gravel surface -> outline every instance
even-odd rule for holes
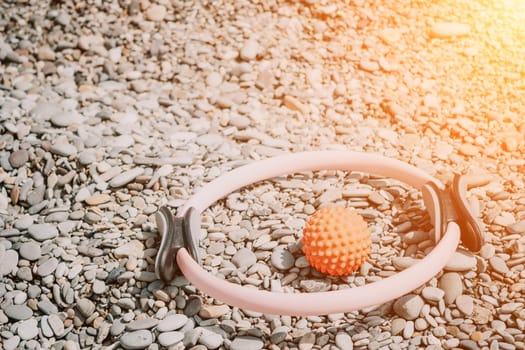
[[[524,110],[525,4],[518,0],[445,1],[180,1],[176,0],[46,1],[6,0],[0,3],[0,349],[272,349],[525,349],[525,277]],[[320,149],[376,152],[411,163],[446,183],[456,172],[475,175],[468,194],[470,204],[486,228],[486,245],[475,255],[460,248],[441,273],[420,288],[394,301],[356,312],[302,317],[267,315],[222,304],[202,294],[182,276],[167,285],[156,279],[153,263],[159,243],[154,214],[162,204],[177,210],[200,186],[243,163],[289,152]],[[325,171],[282,176],[235,192],[203,213],[201,249],[205,268],[235,283],[278,292],[309,292],[335,290],[371,283],[409,267],[433,248],[431,226],[418,191],[394,180],[357,172]],[[312,269],[301,252],[301,230],[311,214],[328,204],[354,207],[369,223],[372,241],[370,258],[357,273],[343,278],[329,278]]]

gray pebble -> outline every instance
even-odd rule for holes
[[[257,259],[256,255],[254,254],[252,250],[245,248],[241,248],[243,249],[238,250],[232,258],[232,263],[239,268],[248,268],[254,264],[256,263]]]
[[[4,308],[4,313],[10,318],[17,321],[24,320],[26,320],[32,317],[33,313],[33,312],[29,307],[24,304],[20,304],[22,305],[10,305]]]
[[[352,350],[354,346],[353,340],[352,339],[348,333],[344,332],[338,332],[336,335],[335,339],[335,343],[339,349],[344,350]]]
[[[19,230],[25,230],[27,229],[33,224],[34,220],[32,216],[28,215],[24,215],[16,220],[13,225],[14,227],[15,228]]]
[[[83,299],[78,300],[76,306],[81,315],[87,318],[88,317],[92,315],[95,310],[95,304],[90,300],[86,298],[81,298]]]
[[[19,168],[23,166],[29,159],[29,154],[27,150],[17,150],[19,151],[14,151],[9,157],[9,161],[10,165],[14,168]]]
[[[16,251],[12,250],[13,249],[8,249],[2,254],[0,254],[0,276],[3,276],[16,273],[18,269],[18,265],[19,257]]]
[[[66,143],[59,143],[52,145],[52,146],[50,150],[52,153],[60,156],[67,157],[74,155],[77,153],[77,148],[73,145]]]
[[[9,338],[4,340],[3,345],[4,349],[7,350],[13,350],[17,349],[20,342],[20,338],[18,335],[14,335]]]
[[[18,336],[23,340],[28,340],[36,337],[38,334],[39,329],[38,328],[38,323],[36,319],[32,318],[21,322],[18,326],[17,331]]]
[[[42,277],[49,275],[54,272],[57,267],[59,262],[57,258],[52,257],[44,262],[39,266],[37,270],[37,274]]]
[[[286,250],[281,248],[276,248],[273,252],[271,256],[271,262],[274,267],[280,270],[285,270],[289,269],[294,266],[295,262],[295,258],[294,257],[290,252]]]
[[[232,342],[230,346],[230,350],[259,350],[263,348],[264,344],[264,343],[261,339],[249,336],[237,336]]]
[[[44,300],[39,301],[37,305],[38,309],[43,313],[49,315],[53,314],[58,313],[58,309],[57,306],[47,299],[42,299]]]
[[[53,331],[53,333],[57,336],[61,336],[64,332],[64,324],[60,318],[57,314],[53,314],[49,316],[47,320],[49,325]]]
[[[177,343],[183,340],[184,336],[184,332],[173,331],[169,331],[171,332],[166,332],[159,334],[158,339],[158,341],[161,346],[168,347]]]
[[[120,341],[121,344],[124,349],[132,350],[139,349],[144,349],[153,343],[153,337],[152,333],[148,330],[138,330],[131,332],[125,333],[121,336]]]
[[[136,320],[129,323],[126,327],[127,330],[132,331],[138,330],[149,329],[154,327],[158,324],[159,320],[154,318],[146,318],[144,319]]]
[[[65,111],[67,112],[62,112],[55,114],[51,117],[51,121],[54,126],[61,127],[67,127],[73,124],[78,124],[82,123],[82,117],[78,112],[74,111]]]
[[[38,241],[43,241],[54,238],[58,235],[58,231],[56,227],[50,224],[33,224],[28,228],[28,232],[31,237]]]
[[[216,349],[220,347],[223,343],[224,341],[223,337],[219,334],[207,329],[203,328],[200,336],[198,340],[199,343],[205,346],[209,349]]]
[[[408,294],[396,300],[393,306],[394,312],[406,320],[412,320],[416,319],[419,315],[424,304],[423,299],[418,295],[412,294]]]
[[[160,332],[167,332],[176,330],[184,326],[188,320],[187,316],[183,314],[173,314],[167,316],[162,320],[158,324],[156,329]]]
[[[125,185],[129,183],[135,179],[137,177],[143,174],[145,169],[141,168],[134,168],[132,169],[124,172],[120,174],[115,176],[109,183],[111,187],[120,187]]]

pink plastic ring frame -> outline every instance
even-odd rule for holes
[[[457,249],[460,239],[460,228],[455,222],[449,222],[445,233],[430,253],[418,262],[393,276],[363,286],[335,291],[310,293],[280,293],[261,290],[232,283],[209,274],[193,259],[185,248],[178,249],[176,260],[179,268],[186,278],[204,293],[220,301],[245,309],[269,314],[290,315],[321,315],[348,312],[378,305],[402,296],[419,287],[441,271]],[[434,182],[439,188],[444,187],[438,180],[417,168],[401,161],[375,154],[349,151],[311,151],[279,156],[251,163],[235,169],[210,182],[193,195],[177,214],[181,218],[189,208],[194,207],[199,214],[213,203],[239,188],[270,178],[290,173],[306,171],[331,170],[359,171],[396,179],[420,190],[426,182]]]

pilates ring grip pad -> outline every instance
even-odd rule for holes
[[[202,187],[175,215],[165,206],[157,212],[156,219],[161,241],[155,264],[155,270],[158,277],[167,283],[181,273],[195,286],[206,294],[218,300],[240,308],[269,314],[284,315],[322,315],[349,312],[381,304],[399,297],[421,286],[441,271],[456,250],[460,242],[471,251],[478,251],[483,243],[483,232],[478,222],[469,210],[465,196],[467,187],[465,178],[457,174],[451,184],[445,187],[439,181],[420,169],[401,161],[376,154],[350,151],[310,151],[283,155],[247,164],[226,173]],[[390,277],[358,287],[334,291],[307,293],[284,293],[261,290],[232,283],[206,272],[199,264],[197,235],[200,229],[200,214],[212,204],[232,192],[248,185],[267,179],[291,173],[321,170],[338,170],[363,172],[396,179],[422,191],[424,201],[434,227],[436,244],[433,250],[417,263]]]

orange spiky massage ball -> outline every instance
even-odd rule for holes
[[[352,209],[341,207],[325,207],[313,214],[306,224],[303,233],[303,251],[311,266],[323,273],[333,276],[343,276],[348,275],[357,270],[366,260],[370,252],[371,244],[370,232],[366,221]]]

